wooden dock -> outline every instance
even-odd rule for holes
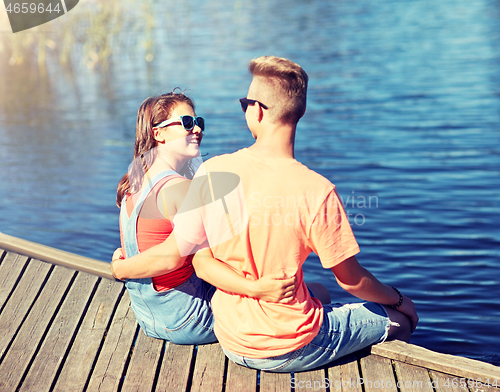
[[[308,372],[280,374],[256,371],[238,366],[227,359],[218,344],[194,346],[181,346],[146,337],[138,328],[124,284],[113,279],[108,264],[5,235],[0,233],[0,392],[17,391],[169,391],[245,392],[290,391],[356,391],[360,392],[383,391],[405,392],[476,391],[500,392],[500,368],[483,362],[433,352],[416,346],[398,342],[387,342],[347,357],[324,368]]]

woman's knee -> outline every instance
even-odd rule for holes
[[[388,335],[388,340],[401,340],[406,342],[410,342],[411,330],[411,322],[409,318],[404,314],[398,311],[388,307],[384,306],[388,314],[391,324]]]

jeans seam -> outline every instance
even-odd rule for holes
[[[270,368],[264,369],[261,370],[268,371],[277,371],[281,370],[290,365],[293,361],[297,359],[303,351],[303,350],[305,346],[301,348],[294,351],[292,356],[286,359],[286,361],[279,365]],[[264,358],[257,362],[253,359],[248,358],[253,362],[249,364],[246,357],[241,357],[246,366],[252,368],[252,364],[254,366],[260,364],[264,364],[268,361],[276,360],[276,357]]]
[[[150,314],[152,323],[152,329],[151,333],[157,334],[155,326],[155,319],[151,309],[150,308],[147,303],[143,298],[142,293],[140,289],[140,285],[136,282],[135,283],[137,292],[139,293],[141,299],[145,306],[148,310]],[[146,323],[143,321],[145,333],[149,336],[146,329]]]

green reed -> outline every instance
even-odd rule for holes
[[[0,64],[15,66],[28,62],[37,64],[41,68],[45,67],[49,59],[58,61],[61,65],[65,65],[69,62],[77,62],[91,69],[98,67],[106,68],[111,57],[140,47],[145,51],[145,60],[152,60],[153,33],[156,23],[152,0],[82,0],[76,7],[67,14],[47,23],[22,32],[12,34],[6,12],[0,14]],[[166,9],[169,4],[164,3]]]

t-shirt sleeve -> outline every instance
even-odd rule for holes
[[[356,255],[360,251],[349,221],[335,188],[329,194],[320,207],[312,223],[310,231],[310,244],[312,249],[319,257],[324,268],[331,268],[352,256]]]
[[[204,219],[205,209],[208,202],[205,200],[207,196],[207,185],[205,180],[206,176],[196,174],[191,182],[188,190],[180,207],[172,220],[173,230],[181,255],[184,256],[195,252],[198,246],[207,240],[204,224]]]

